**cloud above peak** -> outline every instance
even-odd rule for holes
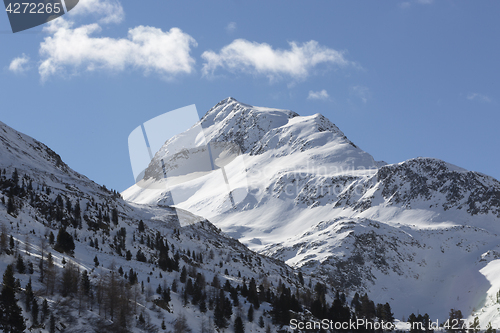
[[[289,42],[290,48],[286,50],[274,49],[271,45],[264,43],[251,42],[244,39],[236,39],[231,43],[223,47],[218,53],[211,51],[206,51],[201,55],[205,61],[202,71],[204,76],[211,76],[219,68],[234,73],[238,72],[256,75],[263,75],[268,77],[272,80],[285,76],[295,79],[303,79],[310,75],[313,69],[320,64],[334,65],[342,67],[352,64],[351,62],[345,59],[343,52],[334,50],[321,45],[317,42],[312,40],[308,42],[301,44],[294,42]]]
[[[192,37],[176,27],[164,32],[156,27],[140,26],[130,29],[127,38],[94,37],[102,30],[99,24],[95,23],[73,29],[70,25],[59,24],[52,36],[46,37],[40,46],[40,53],[42,61],[39,67],[39,73],[43,81],[54,75],[76,74],[82,71],[94,71],[99,69],[118,72],[131,68],[140,69],[146,74],[155,72],[167,79],[182,73],[188,74],[194,71],[195,60],[190,55],[191,47],[196,47],[197,43]]]
[[[329,95],[325,89],[323,89],[323,90],[315,92],[316,91],[309,91],[309,93],[307,99],[314,100],[325,100],[329,99]]]

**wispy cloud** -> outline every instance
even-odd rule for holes
[[[8,69],[11,71],[16,74],[20,74],[24,72],[29,69],[28,62],[29,64],[30,58],[24,54],[21,55],[23,56],[13,59],[11,62]]]
[[[475,93],[470,93],[467,95],[467,99],[471,101],[477,101],[485,103],[491,103],[492,99],[487,96],[483,94]]]
[[[74,9],[68,13],[70,17],[75,17],[82,16],[91,15],[98,18],[98,22],[102,24],[117,23],[122,22],[125,16],[125,13],[122,6],[120,2],[116,0],[87,0],[83,1],[80,1]]]
[[[325,89],[324,89],[320,91],[309,91],[309,95],[308,95],[307,99],[316,100],[325,100],[329,99],[329,95]]]
[[[287,76],[297,79],[303,79],[310,75],[312,70],[317,66],[321,64],[327,64],[341,66],[346,66],[352,63],[346,60],[342,52],[319,45],[319,43],[313,40],[299,45],[295,42],[289,42],[290,50],[273,49],[269,44],[252,42],[242,39],[236,39],[230,44],[223,47],[218,53],[211,51],[206,51],[201,55],[205,62],[202,70],[204,76],[211,76],[219,67],[233,73],[239,72],[257,75],[264,75],[268,77],[272,80],[277,79],[283,76]]]
[[[42,61],[39,67],[39,72],[43,81],[53,75],[60,75],[75,74],[81,71],[107,70],[117,72],[132,68],[141,69],[146,75],[154,71],[167,79],[182,73],[191,73],[194,69],[195,60],[190,55],[191,47],[197,45],[196,40],[178,28],[173,28],[169,31],[163,31],[157,28],[145,26],[140,26],[130,29],[127,38],[94,37],[97,33],[101,32],[101,27],[96,23],[82,26],[73,29],[70,22],[65,25],[60,23],[52,36],[46,37],[39,47]]]
[[[371,92],[368,87],[367,87],[359,85],[351,87],[351,95],[352,95],[360,99],[363,103],[367,103],[368,100],[371,96]]]
[[[61,18],[52,21],[44,27],[44,31],[50,35],[41,42],[39,52],[40,56],[38,70],[43,82],[54,75],[63,76],[74,75],[84,71],[93,71],[102,70],[114,72],[119,72],[131,69],[141,70],[144,74],[157,73],[163,78],[169,79],[180,74],[188,74],[194,71],[195,60],[190,55],[191,48],[197,46],[195,39],[178,28],[173,28],[167,31],[147,26],[139,26],[129,29],[127,37],[121,38],[112,38],[98,35],[102,32],[102,25],[121,23],[126,13],[118,0],[86,0],[79,3],[68,15],[68,19]],[[24,71],[29,60],[26,55],[13,60],[8,68],[12,71],[18,73]],[[86,16],[91,17],[96,23],[77,26],[74,19]]]
[[[227,28],[225,28],[228,33],[233,33],[235,30],[236,32],[237,26],[236,22],[231,22],[225,27]]]
[[[429,5],[433,3],[435,1],[433,0],[414,0],[412,1],[404,1],[399,3],[398,6],[403,9],[410,8],[412,4],[413,3],[421,5]]]

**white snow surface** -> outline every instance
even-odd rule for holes
[[[293,267],[300,267],[329,281],[332,285],[348,292],[365,291],[377,302],[390,302],[397,319],[407,318],[410,313],[429,313],[432,319],[446,319],[451,308],[458,309],[470,319],[477,315],[483,328],[489,322],[500,326],[499,306],[494,296],[500,289],[498,235],[500,231],[500,182],[481,173],[471,172],[434,158],[418,158],[391,165],[375,161],[373,157],[356,146],[332,123],[320,114],[302,117],[292,111],[250,106],[229,98],[216,105],[192,129],[202,126],[205,143],[215,144],[225,142],[237,144],[241,149],[244,168],[232,167],[232,162],[225,166],[225,170],[234,173],[228,177],[232,189],[241,189],[247,195],[232,209],[228,209],[228,196],[225,185],[219,173],[209,170],[201,175],[170,186],[158,177],[158,160],[171,158],[168,152],[177,150],[182,138],[189,137],[189,131],[171,139],[157,152],[146,173],[145,184],[134,185],[122,193],[125,200],[152,205],[168,203],[209,219],[225,232],[258,252],[283,260]],[[171,201],[170,190],[186,194],[181,200]],[[186,154],[185,164],[196,162],[196,154]]]
[[[222,286],[227,279],[234,286],[243,282],[243,278],[255,278],[258,284],[264,283],[277,287],[280,282],[294,290],[300,286],[296,272],[282,262],[253,252],[236,240],[228,237],[208,221],[190,212],[165,206],[137,204],[115,197],[112,192],[72,170],[51,150],[43,144],[0,123],[0,170],[6,169],[5,178],[9,178],[16,168],[23,188],[27,186],[29,176],[40,200],[51,204],[59,195],[73,203],[80,202],[82,214],[94,219],[98,207],[117,208],[119,215],[118,225],[109,224],[109,229],[103,228],[92,230],[84,220],[81,228],[67,227],[67,231],[74,237],[76,247],[73,255],[60,253],[46,243],[50,232],[57,236],[59,224],[53,220],[47,220],[42,213],[28,201],[16,200],[17,207],[15,215],[7,214],[7,205],[0,203],[0,224],[6,227],[8,235],[13,235],[15,255],[0,253],[0,272],[4,272],[7,265],[14,263],[18,255],[23,257],[26,265],[33,263],[34,274],[15,274],[23,289],[31,277],[39,305],[45,297],[57,318],[57,325],[60,330],[64,324],[70,332],[89,332],[95,329],[90,325],[99,318],[96,303],[92,311],[87,307],[79,315],[75,299],[63,298],[58,293],[54,295],[46,294],[44,285],[39,282],[40,271],[38,266],[43,239],[47,245],[45,259],[48,251],[52,253],[59,277],[64,266],[63,261],[74,263],[78,269],[88,271],[92,282],[97,283],[104,276],[121,266],[126,274],[131,269],[138,274],[139,288],[142,281],[145,286],[145,292],[140,294],[136,303],[131,301],[136,310],[130,320],[131,332],[144,332],[148,330],[136,326],[138,316],[142,312],[148,324],[158,331],[163,320],[166,324],[167,331],[171,331],[176,318],[183,312],[193,333],[200,331],[201,323],[213,315],[212,309],[203,315],[196,306],[189,304],[183,307],[181,291],[183,284],[179,283],[179,272],[163,272],[155,264],[134,260],[139,249],[149,258],[155,258],[156,252],[138,241],[149,236],[153,240],[158,232],[164,236],[170,247],[172,258],[174,249],[180,251],[180,267],[193,263],[188,251],[203,255],[203,262],[195,262],[196,270],[204,275],[208,284],[218,275]],[[152,301],[160,296],[155,292],[158,285],[171,286],[175,278],[179,284],[179,290],[171,293],[170,312],[153,305]],[[266,325],[271,323],[270,315],[264,313],[270,311],[270,304],[264,302],[256,312],[254,323],[245,322],[246,332],[265,332],[257,323],[259,316],[263,315]],[[125,247],[131,251],[134,259],[128,261],[123,255],[118,255],[113,245],[113,238],[123,227],[126,232]],[[241,312],[246,315],[250,304],[240,295]],[[192,224],[181,227],[175,215],[180,215],[179,219],[192,220]],[[138,232],[138,223],[141,219],[145,225],[145,233]],[[313,284],[322,280],[304,274],[305,278]],[[98,239],[98,248],[89,246],[90,240]],[[48,324],[45,329],[37,328],[33,332],[48,332]],[[94,259],[97,255],[100,265],[95,266]],[[24,312],[25,319],[32,317],[29,313]],[[230,322],[236,318],[236,307]],[[30,327],[32,322],[30,318],[25,323]],[[329,302],[334,294],[329,293]],[[213,291],[207,286],[207,293]]]

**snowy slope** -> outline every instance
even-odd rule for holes
[[[71,262],[81,271],[88,271],[92,283],[97,286],[117,272],[120,266],[126,274],[132,269],[137,275],[138,283],[130,289],[130,295],[138,292],[138,296],[130,296],[134,310],[128,321],[132,332],[158,331],[163,320],[170,331],[180,314],[185,314],[192,332],[199,332],[202,324],[209,327],[208,318],[213,317],[213,308],[203,313],[193,304],[183,304],[182,287],[179,271],[162,271],[158,266],[158,249],[147,245],[151,238],[151,245],[161,235],[170,248],[169,259],[175,260],[174,252],[179,255],[179,267],[186,266],[190,278],[196,278],[199,272],[207,280],[206,293],[214,293],[210,284],[216,275],[223,286],[227,280],[234,287],[247,284],[252,278],[275,292],[280,285],[313,293],[307,286],[301,286],[296,271],[278,260],[255,253],[236,240],[227,236],[208,221],[184,210],[163,206],[138,204],[124,201],[120,195],[101,186],[74,171],[61,161],[59,156],[43,144],[0,123],[0,197],[6,204],[0,203],[0,230],[13,238],[14,247],[7,251],[0,249],[0,275],[4,272],[7,265],[16,262],[17,255],[23,258],[26,264],[33,264],[34,274],[15,273],[23,289],[31,277],[39,304],[46,298],[49,302],[51,311],[57,318],[57,328],[62,331],[64,326],[72,332],[88,332],[113,322],[97,313],[97,304],[80,308],[75,298],[45,292],[46,286],[39,281],[41,272],[38,264],[42,255],[42,243],[46,260],[48,251],[52,254],[58,278]],[[73,255],[57,252],[47,243],[51,233],[55,236],[63,224],[74,239],[75,250]],[[156,292],[158,286],[171,286],[175,279],[180,289],[176,292],[172,291],[168,312],[153,304],[154,300],[160,297]],[[265,322],[275,329],[269,316],[270,304],[263,301],[260,309],[256,310],[254,323],[246,323],[247,331],[264,332],[265,328],[258,327],[257,320],[262,314]],[[239,295],[241,308],[237,310],[246,315],[250,306],[244,297]],[[124,250],[118,249],[119,239],[124,235],[123,244],[132,254],[132,260],[127,260]],[[144,252],[147,259],[144,263],[135,259],[138,251]],[[7,208],[10,199],[15,204],[15,211],[8,215]],[[19,177],[17,190],[13,185],[13,175],[16,169]],[[305,275],[305,279],[313,285],[322,280]],[[146,325],[136,325],[140,313],[146,318]],[[48,332],[48,325],[32,328],[37,332]],[[185,226],[181,226],[179,220],[192,220],[198,222]],[[138,230],[139,221],[144,221],[145,231]],[[79,217],[73,209],[78,203],[81,208]],[[235,307],[230,323],[236,318],[237,311]],[[27,327],[33,324],[32,319],[26,319]],[[140,293],[141,281],[146,288]],[[330,301],[333,294],[330,290],[327,296]],[[31,318],[30,314],[24,311],[25,318]],[[113,211],[117,212],[115,222]],[[57,205],[60,197],[62,205]],[[56,290],[60,287],[57,280]],[[96,256],[99,262],[95,265]],[[18,296],[22,301],[24,296]]]
[[[238,239],[256,251],[285,261],[293,267],[302,267],[312,273],[321,275],[337,287],[347,291],[366,291],[375,298],[395,304],[395,314],[399,319],[413,312],[429,313],[432,318],[445,319],[451,308],[459,309],[467,316],[479,314],[480,322],[500,324],[500,316],[493,314],[491,298],[500,282],[495,276],[498,265],[491,253],[498,253],[500,226],[500,183],[491,177],[457,167],[437,159],[419,158],[392,165],[377,161],[350,141],[335,125],[321,115],[302,117],[291,111],[249,106],[228,97],[206,113],[198,125],[203,128],[205,141],[211,144],[227,142],[239,145],[244,168],[236,166],[228,181],[234,190],[243,189],[244,196],[233,209],[227,209],[227,193],[217,171],[208,170],[198,177],[184,180],[178,184],[166,184],[159,166],[161,158],[169,165],[169,151],[175,151],[180,137],[189,137],[189,131],[168,140],[157,153],[147,170],[144,183],[132,186],[122,193],[125,199],[140,203],[157,204],[168,203],[208,218],[229,235]],[[196,160],[196,153],[183,156],[186,165]],[[174,201],[168,193],[177,191],[185,195]],[[230,174],[232,164],[224,166]]]

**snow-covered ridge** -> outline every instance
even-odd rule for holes
[[[373,201],[377,201],[377,197],[382,198],[384,205],[393,205],[407,209],[428,207],[429,208],[437,207],[446,211],[452,209],[462,210],[471,215],[486,214],[491,213],[500,218],[500,182],[493,178],[479,173],[466,170],[440,160],[431,158],[415,158],[397,164],[382,166],[372,178],[366,181],[362,199],[356,202],[350,202],[348,205],[359,211],[363,211],[373,206]],[[346,195],[339,200],[338,206],[346,205],[350,198]]]
[[[180,216],[200,221],[193,213],[167,206],[138,204],[124,201],[118,194],[100,186],[74,171],[61,161],[59,156],[43,144],[0,123],[0,205],[0,232],[2,236],[0,247],[0,274],[5,271],[7,265],[21,258],[32,271],[24,274],[19,268],[15,274],[24,289],[31,279],[38,306],[47,298],[50,312],[55,316],[57,331],[65,329],[74,332],[100,331],[141,332],[159,331],[163,324],[171,332],[176,321],[182,314],[190,319],[186,324],[192,332],[200,331],[200,326],[214,330],[213,316],[215,311],[210,304],[223,285],[222,295],[229,298],[228,286],[234,288],[231,304],[235,306],[227,325],[233,326],[237,316],[246,317],[251,305],[241,292],[234,292],[253,283],[279,295],[278,288],[306,291],[312,294],[312,290],[300,280],[296,271],[277,259],[257,254],[238,241],[229,237],[207,220],[183,227],[179,224]],[[263,333],[267,329],[258,322],[262,315],[262,322],[276,330],[269,314],[272,308],[270,298],[254,308],[256,319],[245,324],[248,330]],[[84,269],[88,274],[91,296],[83,298],[81,291],[70,291],[63,297],[61,279],[74,266],[76,279],[71,281],[71,290],[75,290]],[[57,252],[48,242],[64,228],[74,243],[74,253]],[[25,310],[23,322],[32,330],[48,332],[49,318],[44,319],[45,328],[37,327],[30,310]],[[206,299],[205,310],[201,310],[201,301],[182,292],[190,285],[198,285]],[[48,252],[53,257],[54,269],[47,264],[39,265],[41,257],[46,261]],[[126,304],[119,312],[113,296],[124,299]],[[305,274],[305,280],[313,285],[322,280]],[[170,299],[164,303],[158,302],[164,297],[159,286],[168,292]],[[333,293],[329,289],[326,296],[331,305]],[[45,267],[45,281],[41,282],[41,267]],[[12,239],[12,246],[4,243],[5,236]],[[16,298],[25,300],[23,293],[18,293]],[[139,315],[145,318],[146,323],[141,324]],[[136,283],[130,281],[132,276],[136,276]],[[219,281],[221,286],[215,286],[214,281]],[[185,281],[181,281],[183,272]],[[118,311],[120,323],[118,328]]]
[[[235,142],[241,149],[246,171],[232,184],[237,189],[243,178],[248,189],[247,197],[232,210],[221,212],[216,210],[225,197],[214,190],[214,175],[210,171],[198,178],[183,183],[181,188],[195,191],[196,195],[175,205],[203,216],[206,212],[216,214],[212,221],[223,230],[258,252],[283,260],[293,267],[301,267],[339,287],[351,290],[366,291],[375,298],[395,304],[396,317],[408,316],[412,312],[429,313],[431,317],[444,319],[452,308],[461,309],[465,316],[479,315],[483,327],[490,321],[500,325],[500,317],[492,315],[497,304],[490,300],[500,282],[493,277],[498,265],[500,218],[500,182],[486,175],[469,171],[437,159],[417,158],[394,164],[375,161],[372,156],[358,148],[331,122],[319,114],[303,117],[291,111],[249,106],[230,98],[220,102],[203,117],[200,124],[209,143]],[[123,193],[125,198],[143,203],[164,203],[168,192],[160,189],[150,190],[134,185]],[[173,137],[156,155],[168,159],[168,153],[177,139]],[[187,154],[183,160],[186,165],[193,161],[194,154]],[[232,170],[229,163],[225,169]]]

